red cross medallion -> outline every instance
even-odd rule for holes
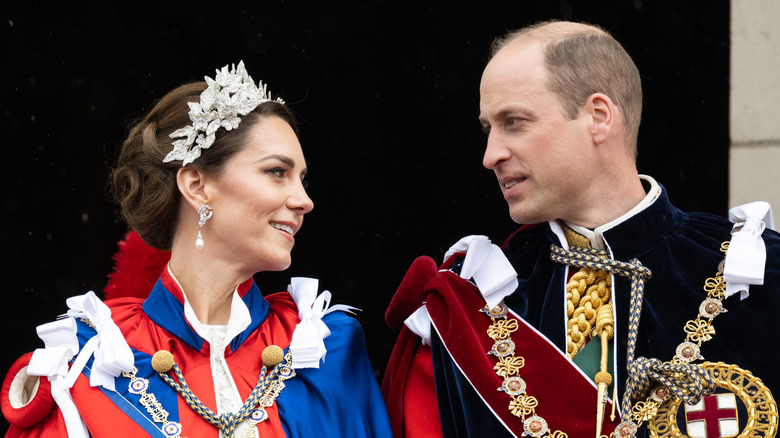
[[[690,437],[711,438],[724,438],[736,436],[736,434],[729,434],[729,430],[724,430],[725,423],[729,420],[731,424],[735,424],[737,420],[737,413],[734,394],[717,394],[705,397],[702,402],[695,406],[686,405],[686,420],[688,424],[688,429]],[[693,433],[693,429],[701,433]],[[719,404],[719,396],[721,401]]]

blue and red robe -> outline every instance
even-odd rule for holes
[[[296,376],[285,381],[285,386],[273,405],[266,409],[269,418],[257,425],[261,437],[390,437],[391,433],[382,396],[366,351],[362,330],[357,321],[339,310],[323,316],[323,321],[332,333],[323,340],[328,353],[319,368],[296,369]],[[194,412],[173,389],[166,384],[151,367],[151,355],[160,350],[170,351],[194,394],[211,410],[217,411],[208,344],[192,328],[184,317],[184,296],[166,268],[147,299],[117,298],[106,302],[116,323],[133,352],[137,376],[149,379],[149,389],[167,412],[169,421],[181,423],[181,437],[218,437],[219,431]],[[230,342],[224,356],[242,399],[246,399],[256,384],[262,365],[260,354],[267,345],[289,346],[299,318],[295,303],[286,291],[264,297],[251,278],[237,289],[251,316],[251,324]],[[138,402],[140,396],[128,391],[129,378],[120,376],[115,379],[116,392],[89,385],[91,359],[70,391],[73,399],[92,437],[141,436],[166,437],[160,426]],[[20,409],[9,409],[6,393],[2,401],[5,415],[11,424],[7,437],[46,437],[67,436],[63,416],[49,394],[47,378],[41,377],[38,392],[30,404]],[[81,346],[97,332],[86,323],[78,320],[78,336]],[[28,354],[15,364],[6,381],[29,362]]]

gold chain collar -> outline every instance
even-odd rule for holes
[[[494,346],[487,354],[498,358],[493,370],[504,380],[500,390],[510,396],[509,411],[523,421],[524,435],[547,438],[567,438],[568,434],[559,430],[552,431],[544,418],[536,414],[535,410],[538,405],[538,400],[527,392],[527,384],[520,376],[520,371],[525,365],[524,357],[515,355],[515,345],[510,336],[519,328],[516,320],[507,319],[508,309],[503,301],[491,310],[487,305],[480,310],[488,315],[492,322],[487,331],[488,336],[494,340]],[[689,364],[697,360],[703,360],[699,349],[703,343],[712,339],[715,333],[712,322],[716,315],[727,312],[721,301],[725,298],[725,283],[723,279],[723,260],[715,276],[707,279],[703,287],[707,295],[699,307],[699,313],[695,319],[687,322],[684,328],[686,339],[678,345],[672,364]],[[662,385],[656,385],[649,393],[645,401],[636,402],[631,409],[630,418],[619,425],[616,430],[608,435],[601,435],[602,438],[627,438],[635,436],[637,430],[643,423],[653,421],[661,405],[672,398],[668,388]],[[725,254],[728,250],[728,242],[722,242],[721,251]]]

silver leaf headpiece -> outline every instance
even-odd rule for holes
[[[221,127],[228,131],[237,128],[240,122],[240,116],[246,116],[262,103],[270,101],[274,101],[285,104],[281,98],[272,99],[265,84],[260,81],[257,86],[248,74],[242,60],[237,67],[233,64],[230,70],[226,66],[216,72],[215,78],[205,77],[208,87],[200,94],[200,102],[188,102],[190,119],[193,123],[170,134],[170,138],[181,138],[173,142],[173,150],[164,158],[163,162],[182,160],[182,167],[192,162],[200,156],[202,149],[207,149],[214,143],[216,131]]]

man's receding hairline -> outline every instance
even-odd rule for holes
[[[552,42],[570,37],[589,33],[597,35],[610,36],[607,31],[596,25],[564,21],[552,21],[535,25],[523,31],[522,28],[513,38],[509,40],[498,50],[494,53],[494,57],[501,50],[506,47],[513,45],[523,45],[536,42],[543,47]]]

